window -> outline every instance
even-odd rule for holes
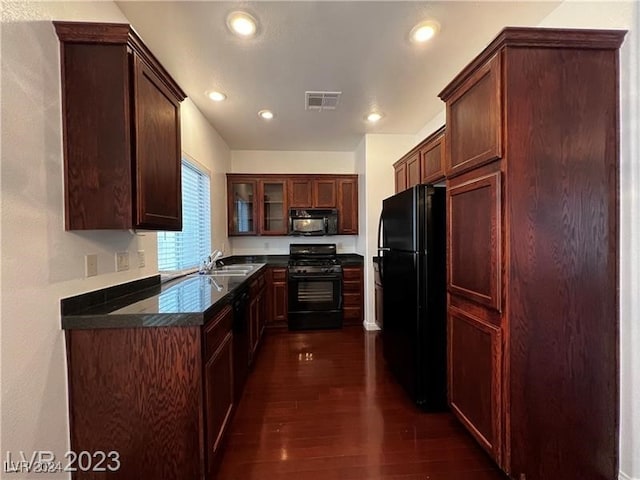
[[[211,251],[210,192],[210,180],[208,175],[183,158],[182,163],[182,206],[183,228],[182,232],[158,232],[157,236],[158,246],[158,270],[163,271],[180,270],[198,267],[200,263]]]

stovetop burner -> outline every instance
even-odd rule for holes
[[[290,244],[290,259],[288,265],[289,274],[342,274],[342,269],[341,264],[337,257],[335,244]]]

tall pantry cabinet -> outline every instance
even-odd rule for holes
[[[517,480],[582,479],[617,479],[618,433],[618,110],[618,53],[625,31],[507,28],[439,94],[447,106],[446,172],[448,191],[448,329],[449,399],[452,410],[504,470]]]

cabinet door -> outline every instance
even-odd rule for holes
[[[269,295],[270,299],[269,303],[270,307],[270,311],[268,315],[268,321],[271,326],[286,326],[288,310],[288,296],[287,273],[287,268],[271,268],[271,284],[267,286],[270,290]]]
[[[435,141],[430,143],[420,150],[421,168],[421,183],[432,183],[440,181],[445,178],[445,151],[444,144],[445,140],[444,136],[442,136]]]
[[[134,109],[135,185],[136,212],[135,227],[162,230],[182,230],[181,165],[180,115],[179,102],[164,85],[162,81],[135,53],[133,57],[134,67],[133,81],[134,97],[133,105]]]
[[[237,236],[242,235],[257,235],[257,230],[256,220],[257,206],[255,200],[257,189],[257,182],[253,180],[229,178],[227,187],[228,189],[228,234]]]
[[[344,178],[338,179],[338,234],[347,234],[358,235],[358,177],[353,178]]]
[[[502,453],[501,436],[501,394],[502,388],[501,371],[502,346],[500,329],[449,305],[448,320],[448,373],[449,399],[452,410],[500,466]]]
[[[279,180],[261,180],[259,183],[259,190],[261,199],[259,216],[260,220],[260,234],[265,235],[286,235],[288,232],[288,215],[286,201],[286,180],[283,179]]]
[[[249,354],[248,363],[250,366],[253,362],[259,339],[259,308],[258,297],[256,296],[251,299],[250,303],[249,328]]]
[[[496,171],[473,178],[466,176],[457,178],[451,181],[447,190],[448,203],[447,208],[448,214],[447,237],[449,258],[448,287],[450,292],[501,312],[501,191],[500,172]]]
[[[207,470],[211,476],[219,459],[221,443],[230,420],[234,402],[233,367],[232,335],[230,331],[217,350],[205,364],[204,373],[205,395],[206,437],[206,454]]]
[[[395,173],[395,192],[397,193],[403,191],[407,189],[406,161],[398,164],[394,165]]]
[[[406,164],[406,168],[407,188],[409,188],[419,184],[421,179],[420,162],[420,156],[419,152],[415,152],[412,156],[407,159]]]
[[[446,146],[448,150],[447,161],[447,177],[455,175],[502,157],[502,109],[501,86],[501,55],[497,54],[483,66],[474,73],[447,102],[447,139]]]
[[[319,208],[336,208],[336,179],[322,179],[313,181],[313,206]]]
[[[312,208],[312,183],[311,179],[306,179],[292,178],[288,180],[288,186],[289,192],[288,199],[289,207],[294,208]]]

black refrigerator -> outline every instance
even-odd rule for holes
[[[380,219],[378,241],[380,273],[383,292],[383,310],[384,322],[382,330],[383,352],[386,363],[391,372],[419,407],[427,411],[438,411],[446,409],[446,233],[446,200],[444,186],[418,185],[384,200]]]

